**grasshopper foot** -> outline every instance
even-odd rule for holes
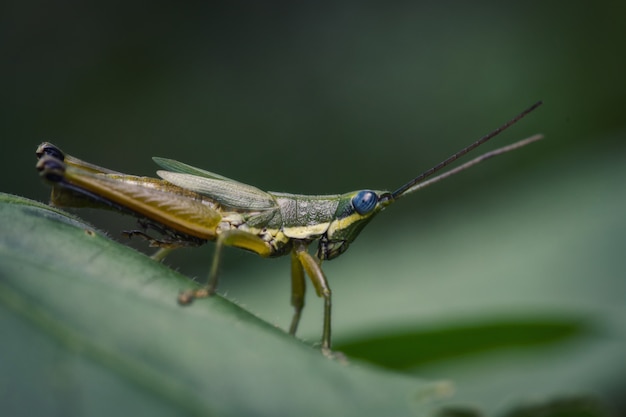
[[[347,357],[343,352],[331,350],[329,347],[322,347],[321,349],[321,353],[327,358],[338,362],[341,364],[345,365],[349,364],[349,361]]]
[[[207,298],[213,295],[215,291],[207,287],[194,290],[187,290],[179,293],[178,300],[179,305],[190,305],[194,299],[203,298]]]

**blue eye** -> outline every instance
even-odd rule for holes
[[[368,190],[364,190],[357,193],[352,199],[352,204],[354,208],[359,214],[364,215],[370,212],[375,208],[378,201],[378,197],[376,193],[372,191]]]

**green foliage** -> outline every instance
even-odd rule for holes
[[[567,341],[569,339],[583,336],[586,328],[579,320],[553,319],[546,318],[533,320],[525,319],[511,320],[487,319],[477,324],[469,325],[440,326],[430,329],[403,329],[389,334],[376,334],[368,339],[360,338],[352,342],[345,342],[335,347],[351,357],[363,359],[391,369],[408,370],[424,364],[453,358],[457,358],[484,352],[492,352],[510,348],[537,346]]]
[[[78,219],[61,211],[21,198],[0,193],[0,331],[3,337],[0,346],[0,405],[5,415],[148,415],[152,416],[217,415],[301,416],[338,415],[346,416],[415,415],[482,415],[481,397],[467,385],[463,370],[478,376],[483,389],[491,389],[490,401],[498,406],[485,409],[511,415],[608,415],[595,399],[577,395],[576,387],[584,371],[568,365],[558,368],[559,361],[573,363],[582,351],[599,352],[589,340],[607,330],[593,320],[582,320],[574,315],[500,317],[428,327],[388,329],[342,342],[335,347],[347,355],[329,359],[313,346],[303,343],[219,295],[184,308],[176,304],[176,293],[196,283],[126,246],[120,245]],[[493,366],[509,370],[501,355],[518,351],[517,363],[555,363],[550,376],[566,382],[559,387],[543,386],[543,380],[523,377],[520,390],[508,390]],[[449,365],[465,357],[483,358],[476,369],[464,364],[452,372]],[[605,359],[597,369],[606,376],[612,372],[605,365],[615,357],[615,349],[604,350]],[[414,375],[433,374],[432,364],[446,363],[431,382]],[[531,403],[522,402],[532,391],[548,394]],[[458,381],[441,382],[446,374],[458,375]],[[600,380],[592,373],[587,383]],[[357,358],[379,365],[370,366]],[[453,395],[455,385],[461,395]],[[504,409],[502,399],[509,398]]]

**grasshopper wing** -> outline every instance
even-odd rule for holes
[[[177,173],[188,174],[202,177],[212,179],[234,182],[236,183],[243,184],[232,179],[198,168],[192,166],[175,160],[165,158],[157,157],[152,157],[153,161],[161,167],[167,171]]]
[[[208,177],[207,175],[201,176],[188,173],[172,172],[160,170],[156,173],[163,179],[179,187],[190,190],[214,199],[225,206],[237,209],[259,211],[278,209],[277,201],[269,194],[253,186],[222,178]],[[207,173],[211,175],[215,174]]]

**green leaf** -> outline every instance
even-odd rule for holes
[[[189,279],[137,252],[113,241],[83,222],[56,209],[18,197],[0,194],[0,329],[2,336],[0,351],[2,410],[4,415],[148,415],[152,416],[219,415],[317,416],[322,415],[423,415],[432,413],[436,404],[432,401],[448,391],[445,384],[428,382],[361,364],[328,359],[321,353],[219,296],[196,302],[191,307],[179,307],[176,302],[177,291],[194,285]]]
[[[441,325],[428,329],[405,329],[373,335],[368,339],[361,338],[339,344],[336,348],[353,358],[360,358],[388,368],[400,370],[409,370],[423,364],[459,358],[485,352],[494,352],[514,348],[538,346],[562,343],[584,336],[591,330],[591,326],[585,325],[579,320],[560,318],[546,319],[488,319],[472,324]]]

